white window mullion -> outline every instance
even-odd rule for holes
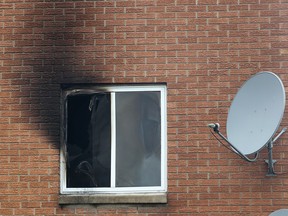
[[[116,183],[116,109],[115,96],[115,92],[112,92],[111,95],[111,178],[110,182],[111,188],[115,188]]]

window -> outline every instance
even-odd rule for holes
[[[113,193],[117,194],[122,193],[157,193],[166,192],[167,188],[167,160],[166,127],[166,85],[158,84],[160,85],[141,85],[89,86],[81,85],[75,86],[63,85],[62,92],[62,131],[61,135],[62,139],[61,152],[61,194],[86,194]]]

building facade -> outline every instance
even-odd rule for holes
[[[206,124],[219,121],[225,133],[225,124],[232,99],[243,82],[259,71],[272,71],[282,79],[284,86],[288,87],[288,0],[98,0],[94,1],[40,0],[1,0],[0,5],[0,196],[0,215],[139,215],[143,216],[162,215],[246,215],[268,215],[275,210],[287,207],[288,189],[288,160],[287,134],[283,134],[273,149],[276,177],[267,177],[267,164],[263,161],[268,158],[266,149],[261,150],[259,160],[253,163],[244,161],[213,138]],[[86,122],[80,105],[86,103],[86,111],[107,99],[91,97],[99,93],[99,86],[109,86],[110,89],[101,90],[102,94],[109,92],[109,101],[117,101],[114,87],[122,89],[123,85],[130,91],[136,86],[146,86],[141,91],[142,104],[150,105],[143,112],[149,121],[141,126],[145,133],[145,143],[156,143],[158,150],[146,145],[148,162],[141,168],[142,178],[135,177],[135,188],[122,191],[117,189],[93,191],[92,186],[103,184],[105,189],[107,180],[91,178],[84,182],[72,182],[79,177],[69,174],[70,165],[64,164],[64,171],[60,169],[62,163],[84,151],[70,147],[69,140],[90,140],[93,133],[76,136],[77,131],[100,131]],[[139,158],[141,147],[126,146],[132,153],[126,154],[120,162],[131,161],[118,168],[126,173],[118,178],[132,177],[130,171]],[[65,92],[68,86],[82,95],[89,95],[89,101],[84,98],[74,100],[78,108],[73,112],[65,109]],[[85,178],[96,167],[87,162],[75,165]],[[131,187],[125,180],[117,182],[117,165],[109,179],[116,179],[111,187]],[[84,189],[66,194],[66,178],[71,179],[71,188],[85,184]],[[100,117],[106,121],[112,111],[103,105]],[[280,128],[288,124],[288,118],[285,114]],[[130,107],[128,113],[136,113],[140,108]],[[110,126],[110,133],[124,134],[124,128],[118,133]],[[68,136],[66,130],[75,126],[75,130]],[[137,132],[129,132],[125,138],[133,137]],[[72,114],[75,123],[70,126],[69,119]],[[110,157],[117,161],[118,151]],[[142,185],[152,187],[146,191],[141,189]],[[134,122],[125,123],[135,130]],[[112,140],[122,139],[109,134]],[[138,156],[130,159],[131,154]],[[137,104],[133,101],[125,104]]]

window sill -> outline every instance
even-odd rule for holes
[[[167,203],[167,193],[138,193],[136,194],[97,194],[75,195],[60,195],[59,200],[59,204],[113,204],[126,204],[159,203]]]

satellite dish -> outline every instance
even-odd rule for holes
[[[275,211],[268,215],[271,216],[287,216],[288,214],[288,209],[280,209],[276,211]]]
[[[244,83],[235,96],[230,107],[228,114],[226,126],[227,138],[219,132],[219,123],[207,125],[211,128],[230,145],[231,149],[241,156],[243,158],[251,162],[256,160],[258,153],[263,147],[268,146],[269,160],[267,161],[269,168],[268,175],[274,175],[273,166],[275,162],[272,158],[272,151],[273,143],[286,131],[286,127],[280,132],[276,138],[273,138],[279,127],[285,110],[285,89],[281,80],[277,75],[271,72],[259,72]],[[255,153],[256,155],[254,159],[248,158],[248,155],[252,154]]]
[[[236,95],[231,105],[228,115],[226,129],[227,127],[227,136],[229,141],[240,151],[244,154],[247,155],[257,152],[265,146],[269,142],[276,132],[281,122],[285,108],[285,89],[279,77],[273,73],[269,72],[259,72],[244,83]]]

